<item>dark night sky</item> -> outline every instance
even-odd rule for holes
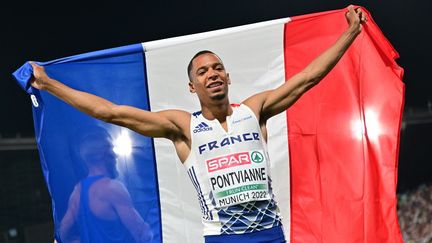
[[[428,74],[432,39],[429,33],[431,21],[429,13],[432,5],[431,1],[422,1],[420,6],[416,1],[388,0],[364,2],[334,1],[298,1],[278,0],[274,1],[256,0],[242,1],[236,0],[204,1],[132,1],[86,3],[78,1],[30,2],[2,3],[0,10],[2,35],[0,39],[2,57],[1,73],[2,93],[0,97],[1,116],[0,134],[4,137],[15,136],[18,132],[23,136],[33,136],[30,98],[16,84],[10,74],[27,60],[46,61],[76,54],[103,49],[165,38],[213,30],[280,18],[346,7],[350,3],[361,5],[367,8],[390,41],[402,56],[397,62],[405,69],[406,97],[406,106],[415,107],[426,107],[428,100],[432,102],[432,81]]]

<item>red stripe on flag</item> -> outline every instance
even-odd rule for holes
[[[403,71],[393,60],[399,56],[369,15],[369,21],[365,24],[362,32],[331,73],[318,85],[308,92],[287,111],[289,145],[291,168],[291,242],[330,242],[334,243],[341,242],[402,242],[396,211],[396,192],[398,148],[404,95],[404,84],[401,82]],[[324,50],[332,45],[347,27],[344,9],[316,14],[295,17],[285,25],[285,74],[287,79],[300,71]]]

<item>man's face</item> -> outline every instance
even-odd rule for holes
[[[119,176],[118,175],[117,166],[117,156],[113,149],[113,144],[112,140],[107,138],[106,140],[102,141],[100,141],[100,143],[103,147],[103,151],[102,149],[101,152],[103,155],[103,159],[102,163],[104,163],[110,178],[114,179]]]
[[[89,169],[90,170],[101,167],[104,168],[107,173],[107,176],[113,179],[118,178],[117,163],[117,156],[113,150],[113,146],[111,138],[100,138],[93,140],[88,140],[83,146],[85,146],[84,151],[82,155]]]
[[[228,92],[228,85],[230,84],[229,75],[226,71],[220,59],[215,55],[210,53],[206,53],[199,56],[194,59],[192,63],[191,78],[192,80],[189,84],[190,92],[196,93],[201,101],[214,100],[223,100],[227,96]]]
[[[104,162],[110,178],[114,179],[118,177],[117,164],[117,156],[113,150],[113,148],[114,147],[110,146],[104,151],[105,159],[104,157],[105,161]]]

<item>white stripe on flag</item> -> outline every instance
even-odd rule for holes
[[[191,57],[197,52],[203,50],[211,50],[221,57],[232,81],[230,88],[230,102],[239,103],[248,97],[259,92],[274,88],[284,83],[283,35],[284,31],[284,25],[289,19],[275,23],[262,25],[252,25],[238,29],[242,31],[212,32],[200,34],[198,39],[196,35],[178,38],[179,44],[174,38],[169,42],[162,40],[160,45],[156,42],[142,44],[146,49],[146,60],[149,94],[151,110],[156,111],[167,109],[182,109],[191,112],[200,110],[199,103],[196,95],[189,93],[188,86],[187,65]],[[201,218],[201,212],[196,193],[183,166],[180,162],[170,141],[162,139],[155,139],[155,151],[158,171],[164,242],[203,242]],[[272,170],[273,188],[284,218],[285,234],[289,240],[289,202],[289,181],[288,148],[286,117],[285,113],[271,119],[268,124],[269,144],[269,151],[272,162]]]
[[[244,31],[249,31],[253,29],[263,28],[267,28],[271,26],[276,25],[284,24],[290,21],[290,18],[283,18],[279,19],[267,21],[234,27],[211,31],[194,34],[164,39],[162,40],[151,41],[143,43],[143,48],[145,52],[152,51],[156,49],[162,48],[175,45],[179,45],[185,43],[190,43],[194,41],[200,41],[211,38],[218,37],[224,35],[235,34]]]

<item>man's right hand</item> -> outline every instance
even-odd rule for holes
[[[30,62],[30,66],[31,65],[33,69],[33,73],[32,77],[30,81],[31,86],[35,88],[40,90],[44,90],[46,87],[47,82],[49,82],[50,78],[46,73],[45,70],[45,68],[34,63],[35,62]]]

